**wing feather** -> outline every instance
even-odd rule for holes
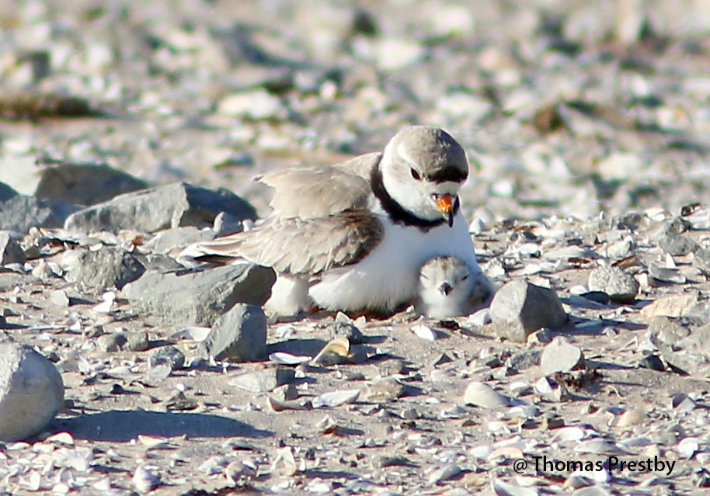
[[[181,252],[181,257],[194,258],[209,256],[240,258],[273,268],[280,273],[316,277],[326,270],[355,263],[369,254],[381,242],[384,232],[383,222],[366,208],[371,195],[369,173],[380,159],[381,153],[369,153],[333,166],[313,166],[285,169],[268,172],[256,179],[275,189],[271,205],[274,210],[269,218],[250,231],[191,245]]]
[[[315,277],[332,268],[345,266],[357,262],[367,256],[381,241],[384,234],[384,228],[379,218],[370,212],[364,210],[347,210],[335,215],[311,219],[274,217],[268,219],[251,231],[236,234],[208,242],[202,242],[192,246],[188,254],[192,256],[208,255],[227,256],[245,259],[261,265],[273,267],[277,272],[303,276]]]
[[[358,175],[347,170],[328,166],[310,166],[304,167],[283,169],[269,172],[259,177],[259,181],[275,189],[274,196],[270,204],[274,211],[272,215],[278,217],[298,217],[304,219],[323,217],[339,213],[348,210],[360,209],[365,207],[371,191],[368,181]]]

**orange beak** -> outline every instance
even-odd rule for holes
[[[449,194],[445,194],[441,196],[436,198],[435,201],[437,209],[443,214],[443,216],[451,228],[453,226],[454,214],[453,216],[455,198]]]

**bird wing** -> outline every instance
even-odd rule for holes
[[[378,164],[382,156],[382,152],[373,152],[361,155],[360,155],[335,165],[333,167],[358,176],[364,179],[369,183],[371,172],[374,166]]]
[[[383,224],[377,216],[364,209],[342,211],[338,214],[315,218],[285,217],[271,217],[253,230],[228,236],[208,242],[202,242],[189,247],[188,256],[213,255],[227,257],[242,258],[261,265],[273,267],[277,272],[300,276],[317,277],[324,271],[358,262],[370,253],[382,240],[384,233]]]
[[[274,210],[269,218],[250,231],[187,246],[180,254],[181,258],[223,257],[240,258],[273,268],[278,272],[317,278],[324,271],[358,262],[370,253],[383,239],[384,227],[380,219],[367,208],[371,192],[369,177],[370,170],[379,161],[381,153],[369,153],[333,166],[313,166],[283,169],[262,174],[257,180],[275,189],[274,197],[270,204]]]
[[[366,178],[358,174],[357,171],[335,166],[309,166],[272,171],[259,176],[257,180],[275,189],[274,196],[270,204],[274,211],[272,215],[276,217],[293,217],[308,219],[328,216],[345,211],[365,208],[371,192],[370,185]]]

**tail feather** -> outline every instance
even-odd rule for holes
[[[210,241],[204,241],[191,244],[185,247],[176,257],[178,261],[184,265],[192,266],[204,262],[219,265],[224,265],[238,261],[243,261],[239,248],[243,240],[241,236],[232,235]]]

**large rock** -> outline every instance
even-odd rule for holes
[[[18,194],[13,188],[8,185],[4,183],[0,182],[0,203],[5,201],[18,195]]]
[[[652,302],[641,309],[640,315],[646,319],[650,319],[656,316],[681,316],[694,314],[699,302],[700,293],[696,291],[692,291],[684,294],[672,294],[665,296],[658,297]]]
[[[669,364],[693,376],[705,378],[710,377],[710,325],[705,317],[678,317],[656,316],[651,319],[647,333],[649,339],[658,349],[662,358]]]
[[[29,274],[21,274],[14,272],[0,272],[0,292],[10,291],[14,289],[34,282],[37,278]]]
[[[147,313],[150,321],[162,324],[197,325],[211,325],[237,303],[262,306],[271,294],[271,289],[276,277],[272,268],[246,263],[220,267],[199,272],[190,272],[182,274],[171,273],[167,274],[149,270],[139,279],[125,286],[123,292],[137,311]]]
[[[64,388],[61,376],[53,363],[31,348],[11,342],[0,343],[0,441],[13,441],[25,439],[38,433],[48,424],[63,406],[64,396]]]
[[[122,229],[129,229],[152,233],[165,229],[183,226],[211,227],[216,216],[221,212],[227,212],[240,219],[255,219],[256,211],[249,203],[225,189],[212,190],[195,186],[185,183],[178,183],[120,195],[109,201],[77,211],[66,220],[64,227],[68,230],[85,232],[102,231],[117,232]]]
[[[89,250],[78,253],[70,266],[67,277],[69,281],[76,282],[85,287],[101,289],[116,288],[121,289],[128,283],[137,279],[145,272],[145,268],[134,255],[119,248],[104,245],[100,250]]]
[[[691,239],[685,236],[676,236],[664,235],[658,242],[658,246],[665,252],[673,256],[684,256],[696,251],[700,248],[697,243]]]
[[[701,317],[689,316],[674,316],[658,315],[651,318],[647,331],[650,342],[656,346],[666,345],[672,347],[677,347],[679,342],[691,334],[695,328],[700,327],[707,323],[707,319]]]
[[[44,199],[60,199],[77,205],[92,205],[110,200],[118,195],[148,188],[148,184],[122,171],[113,168],[106,164],[62,164],[57,166],[46,168],[41,174],[41,178],[35,193],[36,197]]]
[[[199,344],[200,353],[203,357],[236,362],[249,361],[255,361],[266,357],[266,340],[267,320],[262,308],[258,306],[242,304],[236,304],[216,321],[206,339]]]
[[[534,285],[521,280],[516,280],[508,283],[497,291],[490,305],[490,315],[497,332],[502,336],[514,341],[525,342],[529,334],[541,328],[554,328],[562,326],[567,320],[567,315],[563,308],[559,299],[553,290]]]
[[[50,228],[61,227],[69,216],[79,208],[62,200],[43,200],[32,196],[16,195],[0,203],[0,230],[6,230],[27,233],[32,226]]]

